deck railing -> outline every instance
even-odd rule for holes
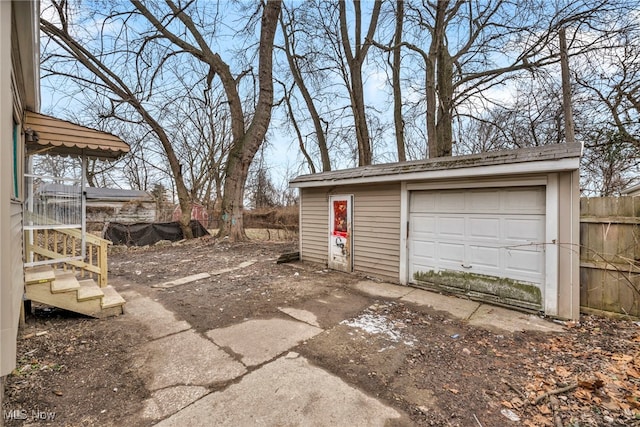
[[[61,269],[77,272],[81,278],[93,278],[101,288],[107,286],[108,267],[107,262],[107,252],[108,246],[112,242],[87,233],[84,240],[86,244],[85,257],[82,257],[82,234],[81,230],[65,228],[59,228],[47,229],[39,229],[25,230],[26,254],[26,266],[49,264],[58,264]]]

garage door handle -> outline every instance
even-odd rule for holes
[[[461,265],[463,268],[468,269],[472,268],[472,266],[470,265],[461,264]]]

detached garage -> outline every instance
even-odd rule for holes
[[[355,271],[393,282],[466,295],[472,298],[541,312],[558,318],[577,319],[579,315],[579,178],[580,144],[560,144],[473,155],[369,166],[331,172],[299,176],[289,183],[300,190],[300,255],[302,260],[326,264],[331,268],[347,272]]]

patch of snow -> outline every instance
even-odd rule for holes
[[[349,320],[344,320],[340,323],[351,327],[361,329],[361,330],[370,334],[380,334],[386,336],[386,338],[394,342],[402,342],[406,345],[414,345],[413,337],[404,336],[397,328],[398,324],[395,322],[391,321],[383,315],[377,314],[373,314],[369,312],[365,312],[356,318]]]

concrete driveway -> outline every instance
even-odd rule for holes
[[[159,303],[134,291],[122,292],[127,302],[127,313],[147,326],[151,334],[151,340],[136,350],[133,369],[140,373],[152,395],[145,403],[143,417],[159,426],[240,426],[247,425],[282,426],[305,425],[313,426],[342,425],[347,419],[350,426],[381,426],[390,423],[397,425],[409,424],[408,417],[323,369],[316,367],[292,349],[324,331],[316,320],[316,313],[292,307],[281,307],[282,318],[244,319],[229,327],[213,329],[203,334],[197,333],[185,320],[179,320]],[[417,289],[372,281],[361,281],[354,288],[367,295],[427,306],[447,312],[474,325],[511,331],[525,330],[562,331],[561,326],[531,315]]]

